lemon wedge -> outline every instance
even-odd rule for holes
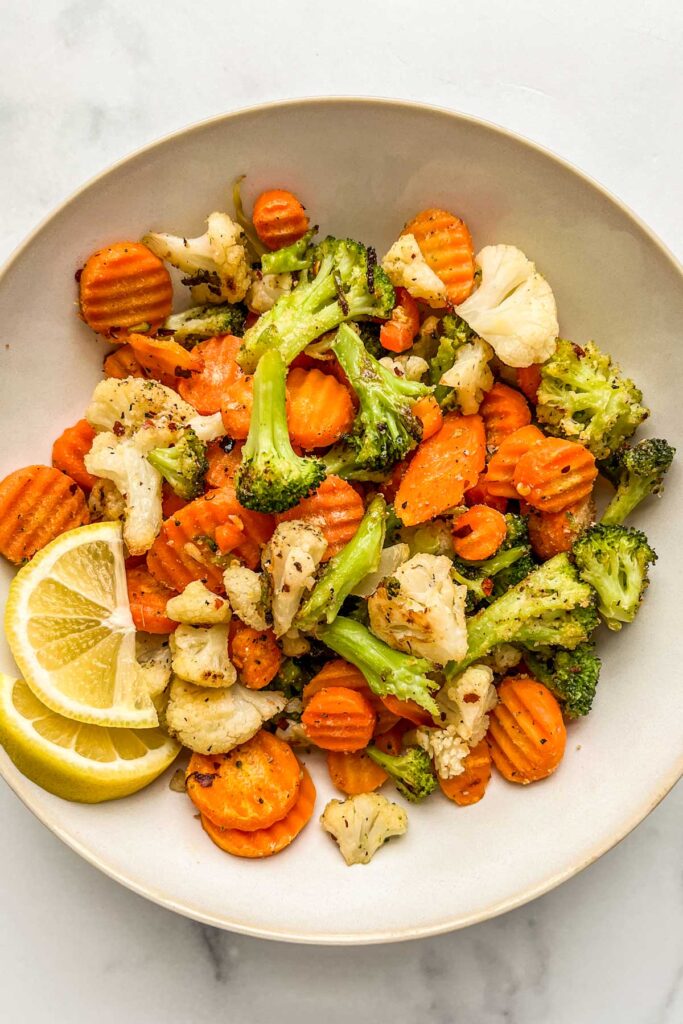
[[[104,521],[65,532],[49,544],[18,572],[11,585],[5,615],[6,636],[14,658],[31,690],[49,709],[68,718],[105,727],[152,728],[158,724],[158,716],[135,658],[135,632],[128,601],[121,524]]]
[[[76,722],[52,711],[39,700],[25,682],[0,673],[0,742],[18,769],[33,782],[57,796],[73,801],[96,803],[130,795],[152,782],[172,763],[180,750],[180,745],[156,729],[109,728]]]

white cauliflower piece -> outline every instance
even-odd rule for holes
[[[263,569],[271,576],[273,591],[271,606],[275,637],[280,637],[289,631],[305,592],[313,587],[317,568],[327,548],[327,542],[321,530],[312,524],[298,520],[278,524],[264,551],[262,558]]]
[[[228,646],[228,624],[219,624],[207,627],[197,627],[181,623],[170,637],[173,672],[183,680],[207,687],[226,687],[232,685],[237,678],[236,669],[229,659]]]
[[[252,738],[261,728],[264,723],[284,710],[287,700],[283,693],[272,691],[258,691],[250,690],[237,683],[229,687],[208,688],[195,685],[180,679],[174,679],[171,685],[169,702],[166,711],[166,722],[169,732],[188,748],[201,754],[225,753]]]
[[[451,660],[460,661],[467,652],[467,635],[465,616],[466,587],[455,583],[452,576],[452,562],[446,555],[417,554],[399,567],[390,578],[384,581],[368,601],[370,624],[373,633],[392,647],[442,665]]]
[[[285,657],[299,657],[310,652],[310,642],[297,628],[290,628],[281,638],[281,644],[282,652]]]
[[[138,632],[136,636],[136,658],[149,695],[155,697],[162,693],[169,684],[172,672],[171,655],[168,636]]]
[[[212,592],[200,581],[194,581],[186,586],[182,593],[170,599],[166,605],[166,616],[174,621],[191,625],[214,625],[228,622],[230,618],[230,606],[226,600]]]
[[[292,291],[293,283],[292,274],[287,272],[278,274],[263,274],[257,272],[246,296],[246,302],[250,310],[260,314],[268,311],[274,306],[278,299]]]
[[[391,372],[397,377],[413,381],[420,381],[429,369],[429,363],[421,357],[407,353],[396,356],[385,356],[379,359],[379,363]]]
[[[293,718],[286,717],[278,721],[277,727],[275,733],[277,737],[292,746],[310,748],[311,742],[301,721]]]
[[[464,771],[463,761],[469,752],[469,746],[459,735],[455,726],[449,725],[444,728],[418,727],[409,734],[409,742],[414,742],[429,754],[433,761],[438,775],[442,778],[446,779],[455,777]]]
[[[510,644],[504,643],[495,647],[488,656],[482,659],[482,663],[490,667],[495,674],[503,675],[518,665],[522,659],[522,651]]]
[[[427,263],[414,236],[410,234],[404,234],[394,243],[383,259],[382,266],[395,287],[404,287],[413,298],[425,300],[432,308],[444,308],[447,304],[447,288]]]
[[[555,299],[551,287],[521,250],[509,245],[485,246],[475,259],[482,272],[481,284],[464,302],[454,309],[476,333],[489,342],[502,362],[513,367],[524,367],[543,362],[554,354],[559,329]]]
[[[436,696],[436,700],[441,712],[441,718],[448,726],[452,726],[459,737],[470,746],[475,746],[485,735],[488,729],[489,721],[488,712],[497,704],[497,692],[493,684],[493,672],[488,665],[477,664],[469,667],[462,674],[452,681],[445,684]]]
[[[231,565],[225,570],[223,578],[227,597],[233,611],[242,622],[254,629],[261,631],[267,628],[263,595],[261,575],[236,563]]]
[[[377,589],[380,583],[388,576],[392,575],[400,565],[407,561],[410,556],[410,549],[408,543],[399,543],[383,549],[380,555],[379,563],[376,571],[368,573],[351,591],[351,595],[366,598],[370,597]]]
[[[368,863],[379,848],[392,837],[403,835],[407,831],[408,819],[404,809],[378,793],[363,793],[342,801],[334,799],[327,804],[320,819],[323,828],[333,836],[347,865]]]
[[[237,302],[243,300],[251,283],[252,273],[246,249],[247,240],[243,229],[226,214],[215,212],[207,218],[207,230],[204,235],[190,239],[163,233],[150,233],[143,238],[143,242],[160,258],[197,279],[197,283],[204,285],[201,297],[210,302]]]
[[[91,521],[103,520],[108,521],[123,521],[125,517],[126,505],[125,499],[113,482],[109,480],[99,479],[94,485],[88,497],[88,505]]]
[[[117,437],[130,437],[143,427],[146,431],[144,443],[147,451],[173,443],[179,439],[178,427],[191,427],[202,441],[208,441],[225,435],[220,413],[201,417],[193,407],[171,389],[156,381],[130,377],[123,379],[110,378],[100,381],[94,391],[85,417],[90,425],[98,432],[114,432]]]
[[[464,344],[456,352],[454,362],[450,369],[441,377],[440,384],[453,388],[456,392],[458,404],[463,414],[468,415],[477,413],[485,393],[493,387],[494,379],[489,363],[493,355],[493,348],[480,338],[476,338]]]
[[[151,546],[160,530],[162,522],[162,477],[146,458],[146,451],[140,449],[136,434],[132,437],[118,437],[113,433],[104,432],[96,436],[90,451],[84,458],[86,469],[93,475],[107,479],[114,484],[125,500],[123,538],[131,555],[144,554]]]

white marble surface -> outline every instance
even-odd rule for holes
[[[683,221],[679,185],[683,144],[680,119],[682,15],[676,0],[579,0],[558,6],[543,0],[489,0],[485,3],[350,0],[334,5],[305,0],[240,5],[223,0],[194,4],[172,0],[6,0],[2,5],[0,101],[3,153],[0,175],[3,256],[57,203],[87,178],[140,145],[196,119],[263,100],[317,94],[371,94],[413,98],[453,107],[498,122],[546,145],[585,169],[631,205],[680,256]],[[526,908],[461,933],[405,945],[339,950],[276,945],[212,930],[168,913],[125,891],[81,861],[39,825],[0,783],[0,1018],[30,1024],[81,1022],[229,1021],[340,1022],[365,1017],[402,1024],[419,1020],[435,1024],[674,1024],[683,1020],[683,788],[679,787],[629,838],[582,875]]]

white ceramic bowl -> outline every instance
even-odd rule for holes
[[[682,274],[670,254],[632,214],[585,176],[549,153],[496,127],[454,113],[398,102],[323,99],[270,105],[222,117],[178,133],[130,157],[92,182],[51,216],[16,253],[0,281],[1,476],[20,465],[49,459],[51,439],[81,415],[100,373],[104,346],[76,319],[74,272],[93,249],[119,238],[137,238],[150,228],[199,235],[206,214],[229,204],[232,178],[246,172],[246,206],[264,187],[285,185],[301,196],[321,230],[373,242],[381,253],[412,214],[429,205],[451,208],[466,217],[478,248],[491,242],[514,243],[534,259],[555,290],[563,335],[581,342],[594,337],[641,385],[654,412],[647,431],[680,443],[683,299]],[[251,862],[230,858],[213,846],[194,818],[191,802],[168,789],[168,776],[133,798],[94,807],[65,803],[22,778],[2,752],[0,768],[6,781],[40,820],[91,863],[136,892],[198,920],[257,936],[306,942],[357,943],[405,939],[443,932],[491,917],[541,894],[588,865],[636,826],[683,773],[683,700],[680,613],[681,546],[674,527],[681,508],[681,472],[674,467],[662,502],[650,501],[636,517],[660,554],[646,602],[637,622],[619,635],[600,635],[604,667],[594,713],[570,728],[566,757],[555,777],[523,790],[494,777],[484,802],[465,810],[437,797],[411,809],[408,836],[385,847],[368,867],[346,868],[328,836],[313,822],[290,849],[270,860]],[[333,793],[322,764],[315,771],[319,812]],[[16,671],[3,642],[0,669]],[[12,573],[4,563],[0,568],[3,599]]]

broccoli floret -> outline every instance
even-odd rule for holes
[[[359,463],[357,451],[347,443],[340,442],[324,454],[322,458],[328,475],[335,475],[347,480],[381,483],[388,479],[389,471],[373,470],[366,468]]]
[[[242,305],[225,303],[217,305],[200,305],[167,317],[164,323],[164,331],[173,331],[175,341],[182,343],[190,342],[227,334],[239,337],[243,335],[247,312]]]
[[[317,227],[311,229],[295,242],[272,252],[264,253],[261,262],[263,274],[277,274],[305,270],[313,265],[315,247],[311,245],[311,240],[317,231]]]
[[[277,674],[266,689],[273,690],[284,693],[288,700],[301,696],[304,687],[314,673],[307,672],[300,659],[288,658],[283,661]]]
[[[197,436],[194,430],[187,428],[176,444],[171,447],[154,449],[146,455],[149,462],[169,484],[176,495],[187,501],[191,501],[204,491],[204,477],[208,468],[208,462],[206,458],[206,446]]]
[[[252,372],[264,351],[275,348],[280,352],[286,364],[290,363],[307,345],[323,334],[336,328],[345,321],[374,317],[388,318],[395,304],[395,292],[385,272],[372,261],[371,250],[353,240],[328,237],[315,248],[314,261],[317,271],[312,280],[301,280],[291,293],[282,296],[245,334],[238,360],[245,371]]]
[[[481,659],[500,643],[512,643],[534,648],[545,646],[556,646],[572,649],[586,641],[598,622],[595,606],[595,595],[590,585],[581,579],[565,553],[555,556],[537,568],[520,582],[468,620],[468,652],[465,660],[449,665],[447,673],[451,678],[460,673],[469,665]]]
[[[606,461],[600,464],[600,472],[616,486],[616,494],[608,506],[601,520],[604,525],[617,525],[623,523],[639,504],[651,494],[660,495],[663,490],[663,480],[673,460],[675,449],[664,439],[646,439],[639,442],[634,446],[623,445]]]
[[[571,719],[589,714],[593,702],[599,678],[601,663],[592,644],[582,644],[572,651],[554,650],[533,653],[526,651],[524,659],[534,677],[547,686],[562,703],[564,714]]]
[[[599,459],[604,459],[630,436],[649,414],[649,410],[641,404],[642,394],[631,379],[622,377],[618,367],[591,341],[582,349],[566,340],[560,340],[553,356],[542,365],[536,412],[538,420],[550,434],[581,442]]]
[[[358,322],[358,330],[362,341],[367,351],[371,355],[378,360],[389,354],[380,343],[380,336],[381,324],[369,321]]]
[[[376,637],[360,623],[339,615],[332,623],[318,628],[317,637],[340,656],[355,665],[365,677],[371,690],[379,696],[393,695],[401,700],[411,699],[435,716],[439,715],[439,709],[429,692],[438,689],[439,684],[427,675],[435,669],[430,661],[395,650]]]
[[[325,477],[325,468],[319,459],[298,457],[294,451],[289,438],[286,415],[285,363],[277,350],[270,350],[261,358],[254,376],[253,405],[248,436],[243,449],[241,464],[236,476],[236,491],[239,502],[246,508],[263,512],[284,511],[294,506],[318,487]]]
[[[457,394],[454,389],[439,383],[442,377],[454,364],[457,351],[466,343],[473,340],[476,336],[469,326],[457,314],[449,314],[442,318],[440,326],[441,334],[436,353],[430,362],[430,381],[435,387],[434,394],[441,407],[445,409],[457,406]]]
[[[387,754],[372,746],[367,749],[367,753],[374,762],[384,769],[392,779],[398,790],[405,798],[412,802],[418,802],[433,792],[437,786],[437,780],[432,769],[431,760],[428,754],[420,747],[414,746],[408,748],[398,755]]]
[[[332,347],[360,402],[360,408],[350,432],[345,437],[340,447],[336,445],[325,459],[329,472],[332,465],[343,469],[353,453],[352,471],[386,472],[416,446],[422,435],[421,422],[412,412],[412,405],[431,390],[428,386],[396,376],[367,352],[357,333],[346,324],[339,329]]]
[[[337,615],[343,603],[355,586],[368,574],[377,570],[385,537],[386,503],[382,495],[377,495],[371,502],[360,525],[353,538],[328,562],[310,595],[301,607],[294,621],[295,627],[305,632],[311,631],[321,621],[331,623]]]
[[[642,601],[648,582],[648,568],[657,558],[644,533],[635,529],[618,525],[598,524],[585,532],[574,544],[573,552],[581,577],[594,588],[598,596],[598,610],[611,630],[620,630],[623,624],[633,621]]]

